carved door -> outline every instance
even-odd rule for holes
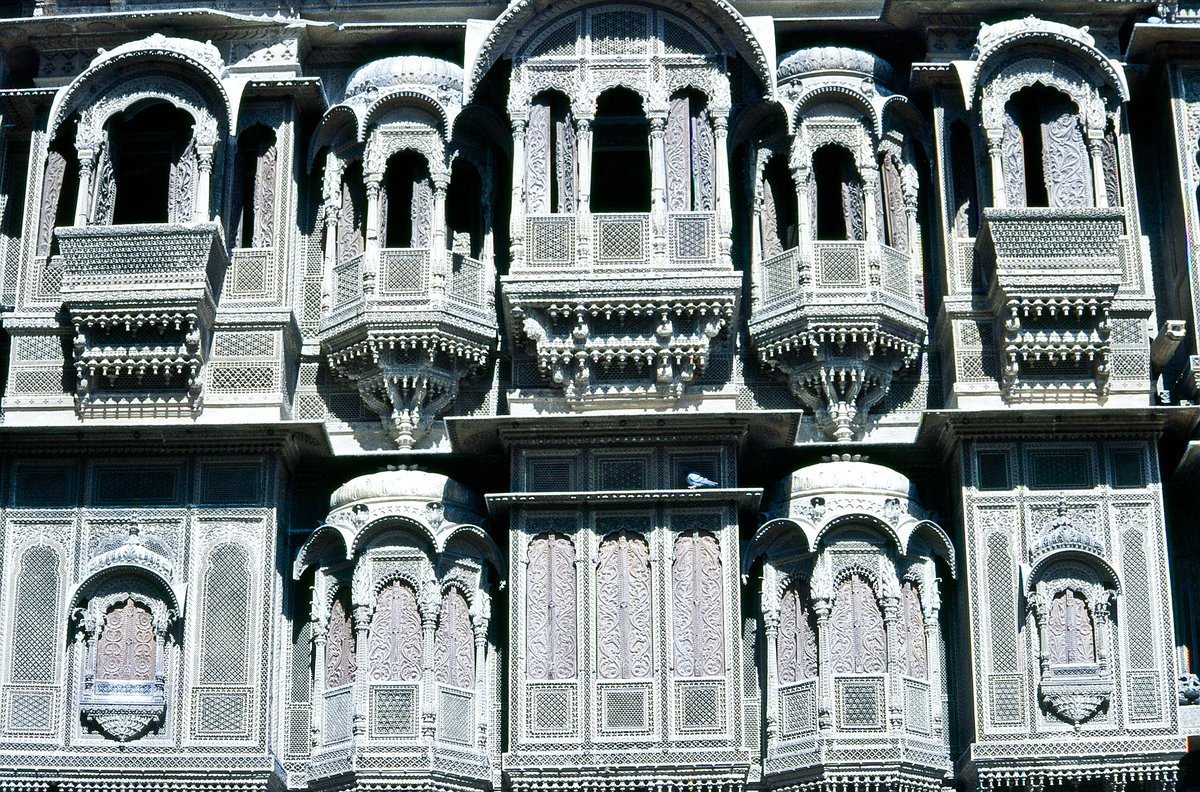
[[[372,618],[368,642],[368,657],[371,681],[413,681],[419,679],[422,667],[422,627],[415,594],[411,586],[401,581],[393,581],[382,588],[378,595],[375,612]]]
[[[193,219],[197,196],[199,170],[197,153],[194,138],[189,138],[186,144],[177,155],[170,167],[168,199],[168,223],[190,223]]]
[[[470,619],[468,603],[462,593],[456,588],[450,588],[443,597],[434,638],[434,662],[436,678],[440,683],[466,689],[473,688],[475,684],[474,651],[474,635]]]
[[[1012,114],[1014,110],[1010,107],[1006,111],[1003,119],[1004,123],[1001,150],[1005,194],[1007,205],[1011,207],[1023,207],[1027,205],[1025,178],[1025,164],[1024,142],[1020,127]]]
[[[925,680],[928,675],[927,648],[924,616],[921,604],[920,593],[911,581],[904,581],[901,592],[901,615],[902,625],[899,631],[899,638],[904,666],[904,674]]]
[[[784,591],[780,605],[780,620],[777,637],[778,678],[782,685],[817,676],[817,641],[815,617],[813,612],[807,584],[801,581],[793,581]]]
[[[682,677],[718,676],[724,673],[723,592],[719,546],[715,536],[704,532],[690,532],[679,536],[675,543],[672,572],[673,592],[675,674]]]
[[[526,179],[527,211],[532,215],[552,212],[570,213],[575,211],[576,197],[577,142],[573,119],[563,100],[540,97],[531,104],[526,136]]]
[[[156,670],[156,646],[151,614],[149,609],[130,598],[108,612],[96,648],[97,655],[95,677],[104,680],[135,681],[150,681],[154,679]]]
[[[575,549],[570,540],[561,534],[543,534],[534,538],[529,544],[526,583],[526,671],[530,679],[566,679],[575,677],[577,668],[576,599],[576,584]]]
[[[702,100],[685,95],[672,98],[668,112],[665,141],[667,201],[668,211],[674,212],[695,211],[712,211],[714,207],[714,138],[709,114]]]
[[[1050,207],[1081,207],[1093,205],[1090,160],[1075,105],[1064,98],[1057,101],[1047,102],[1042,108],[1043,165]]]
[[[862,181],[852,161],[848,158],[843,162],[842,179],[842,203],[845,214],[845,223],[847,236],[849,240],[861,241],[866,239],[865,216],[865,199]]]
[[[643,537],[633,533],[622,531],[606,538],[600,545],[597,572],[597,633],[598,671],[601,679],[650,677],[652,665],[652,641],[651,572],[648,547]]]
[[[892,247],[902,250],[908,250],[908,224],[899,169],[894,158],[889,156],[884,158],[882,186],[884,197],[886,220],[888,235],[887,243]]]
[[[886,640],[881,610],[875,595],[868,582],[857,573],[852,573],[839,586],[830,619],[830,655],[833,659],[833,669],[835,673],[880,674],[886,670]]]
[[[351,179],[361,177],[361,168],[354,168],[343,175],[341,206],[337,225],[338,261],[346,261],[361,253],[364,245],[364,202],[359,185],[352,184]]]
[[[253,202],[253,232],[252,245],[259,248],[272,246],[274,238],[274,213],[276,186],[276,148],[274,143],[263,143],[259,150],[256,163]]]
[[[347,684],[353,681],[356,669],[353,638],[348,609],[346,605],[346,595],[344,591],[336,596],[331,607],[328,625],[325,660],[326,688],[332,688]]]
[[[1069,589],[1058,595],[1052,602],[1047,621],[1049,660],[1051,664],[1058,665],[1092,663],[1096,662],[1093,624],[1084,597]]]
[[[67,163],[66,156],[52,149],[49,152],[45,173],[42,204],[39,223],[36,253],[37,257],[48,257],[50,253],[52,237],[62,192]]]
[[[115,176],[118,155],[116,150],[111,143],[111,137],[107,136],[99,150],[92,191],[90,210],[90,223],[100,225],[112,224],[115,205],[116,183]]]

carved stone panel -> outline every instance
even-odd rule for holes
[[[922,608],[920,593],[912,581],[904,581],[901,591],[901,614],[902,626],[899,632],[904,673],[909,676],[924,679],[928,677],[928,664],[924,614]]]
[[[560,213],[569,213],[575,211],[576,195],[576,173],[577,147],[576,132],[570,115],[566,113],[557,113],[553,119],[555,135],[555,152],[556,162],[555,173],[558,192],[555,210]]]
[[[363,224],[365,213],[360,190],[347,179],[342,183],[342,201],[337,225],[338,261],[347,261],[362,252],[364,243],[364,229]]]
[[[333,601],[329,618],[325,658],[325,667],[326,687],[331,688],[347,684],[353,681],[355,671],[354,640],[350,622],[346,592],[342,591]]]
[[[1009,111],[1003,115],[1004,127],[1002,142],[1002,157],[1005,197],[1009,207],[1025,207],[1027,202],[1026,195],[1024,145],[1020,128]]]
[[[778,678],[781,685],[815,677],[817,673],[817,629],[807,583],[794,580],[784,591],[780,605],[780,618],[777,640]]]
[[[171,166],[169,180],[168,205],[168,223],[187,223],[192,222],[199,174],[197,153],[194,139],[190,139]]]
[[[66,158],[59,152],[51,150],[48,155],[37,239],[37,256],[45,257],[50,255],[51,239],[62,191],[67,162]]]
[[[1093,205],[1090,162],[1079,118],[1074,106],[1065,100],[1049,103],[1043,107],[1043,164],[1050,207],[1080,207]]]
[[[378,595],[376,609],[372,619],[368,643],[368,658],[371,681],[412,681],[420,678],[422,663],[422,636],[421,619],[415,594],[411,586],[401,581],[393,581],[382,588]]]
[[[254,223],[252,245],[256,247],[269,247],[274,241],[274,211],[276,188],[276,166],[277,154],[275,145],[272,143],[263,147],[258,156],[257,160],[254,189],[254,202],[253,209]]]
[[[115,178],[117,153],[107,140],[100,147],[95,172],[93,190],[89,212],[90,222],[97,225],[108,225],[112,223],[115,206],[116,183]]]
[[[1084,597],[1068,588],[1057,596],[1051,603],[1046,622],[1048,658],[1051,665],[1087,664],[1095,663],[1096,659],[1093,625]]]
[[[908,222],[904,202],[900,173],[894,158],[888,157],[884,160],[882,185],[888,234],[888,243],[893,247],[903,250],[908,249]]]
[[[449,588],[443,597],[434,638],[434,663],[436,678],[440,683],[462,688],[473,688],[475,683],[474,652],[474,642],[467,600],[457,588]]]
[[[526,589],[526,671],[530,679],[566,679],[575,677],[577,669],[576,598],[577,594],[575,558],[575,548],[569,539],[560,534],[543,534],[534,538],[529,544]]]
[[[136,681],[153,681],[156,671],[156,653],[155,638],[151,612],[148,608],[130,598],[115,607],[106,614],[103,628],[97,641],[95,677],[100,680]]]
[[[541,214],[550,212],[550,105],[542,101],[535,101],[530,108],[526,138],[526,175],[525,184],[527,200],[527,211],[531,214]]]
[[[652,639],[651,574],[648,546],[642,536],[626,531],[621,531],[608,537],[600,544],[597,574],[597,634],[598,672],[602,679],[649,677],[652,667]]]
[[[838,673],[859,673],[876,674],[885,672],[887,655],[884,625],[880,606],[869,583],[858,573],[852,573],[838,585],[836,599],[830,618],[830,655],[833,660],[833,672]]]
[[[682,677],[718,676],[724,673],[724,638],[723,617],[724,607],[719,544],[711,533],[692,531],[679,536],[675,543],[672,569],[675,673]]]
[[[667,202],[668,210],[672,212],[697,211],[711,211],[714,206],[714,137],[708,112],[702,101],[683,94],[672,99],[668,111],[665,142]]]

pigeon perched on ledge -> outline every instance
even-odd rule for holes
[[[714,488],[718,486],[717,483],[695,472],[689,472],[686,478],[689,489],[706,488]]]

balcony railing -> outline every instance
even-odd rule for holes
[[[589,260],[581,260],[578,252],[579,230],[576,216],[571,214],[552,214],[530,215],[526,217],[526,245],[524,267],[581,271],[591,269],[602,271],[652,265],[654,257],[655,237],[650,213],[631,213],[613,214],[599,213],[591,216]],[[668,215],[665,232],[666,259],[661,266],[686,269],[715,266],[717,259],[717,232],[716,215],[712,212],[677,212]]]
[[[910,313],[917,312],[914,264],[907,252],[887,246],[863,241],[821,241],[812,243],[807,253],[803,248],[793,248],[766,260],[760,265],[761,295],[766,310],[799,302],[807,304],[824,299],[856,300],[862,303],[886,302]]]

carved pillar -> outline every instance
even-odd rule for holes
[[[877,288],[881,282],[881,242],[883,231],[883,219],[879,213],[879,202],[877,198],[879,192],[880,178],[878,168],[868,167],[861,172],[863,195],[864,241],[867,257],[869,283]]]
[[[768,578],[764,575],[762,594],[762,607],[766,645],[766,732],[769,746],[778,737],[780,722],[778,691],[778,631],[780,619],[777,598],[774,592],[773,579],[768,586]]]
[[[986,133],[988,154],[990,163],[993,206],[1000,208],[1007,208],[1007,200],[1003,164],[1003,140],[1001,130],[988,130]]]
[[[326,161],[326,177],[324,202],[325,216],[325,243],[322,285],[322,313],[328,314],[332,309],[333,301],[333,270],[337,263],[338,227],[338,219],[341,210],[342,180],[342,170],[331,154]]]
[[[792,170],[793,180],[797,190],[797,207],[798,211],[797,222],[798,229],[797,238],[797,251],[802,268],[806,266],[802,262],[810,262],[815,238],[816,230],[813,223],[814,211],[812,199],[811,181],[813,177],[811,161],[805,161],[802,165],[793,165]]]
[[[1093,613],[1094,645],[1096,649],[1097,661],[1102,675],[1107,675],[1111,664],[1109,640],[1110,632],[1109,625],[1110,614],[1109,610],[1111,593],[1102,588],[1094,600]]]
[[[576,230],[577,260],[581,266],[588,266],[590,262],[592,220],[590,206],[590,191],[592,176],[592,117],[576,117],[577,158],[578,170],[578,198],[576,222]]]
[[[323,742],[324,717],[325,713],[324,696],[326,681],[326,651],[329,626],[326,599],[323,593],[326,588],[323,574],[319,571],[315,575],[310,611],[313,634],[313,688],[312,715],[310,727],[312,747],[316,747]]]
[[[445,176],[434,176],[433,181],[433,215],[431,227],[430,265],[431,271],[431,292],[435,295],[444,295],[449,277],[449,257],[446,241],[446,199],[449,179]]]
[[[83,226],[88,224],[89,205],[91,196],[94,170],[98,151],[94,149],[78,149],[78,154],[80,171],[79,175],[80,179],[76,202],[74,222],[76,226]]]
[[[436,733],[436,696],[437,683],[434,666],[434,641],[437,618],[441,599],[438,583],[431,575],[422,584],[420,608],[422,631],[422,654],[421,687],[422,693],[421,734],[431,741]]]
[[[1107,190],[1105,185],[1103,156],[1104,148],[1103,130],[1098,135],[1089,130],[1087,137],[1087,146],[1090,158],[1092,174],[1092,186],[1096,206],[1102,208],[1108,208]]]
[[[890,689],[888,699],[888,717],[890,727],[895,730],[901,729],[903,724],[903,687],[902,672],[904,660],[900,653],[900,632],[905,629],[899,618],[899,598],[894,596],[884,596],[881,601],[882,606],[887,652],[887,684]]]
[[[471,613],[475,655],[475,678],[474,682],[475,698],[475,717],[477,737],[477,746],[480,751],[486,752],[488,699],[487,691],[488,677],[486,670],[487,654],[487,634],[490,617],[490,597],[483,590],[478,590],[475,595],[474,607]]]
[[[651,229],[653,256],[655,261],[661,265],[665,263],[666,253],[666,227],[667,217],[666,194],[666,162],[665,139],[666,117],[660,114],[655,114],[650,117],[651,197]]]
[[[940,735],[944,733],[945,724],[943,717],[947,693],[942,675],[942,661],[943,653],[938,622],[940,611],[940,594],[937,588],[939,579],[930,574],[926,602],[925,624],[926,658],[932,696],[935,706],[933,714],[934,733]]]
[[[510,208],[510,253],[512,266],[516,267],[524,264],[525,186],[525,141],[527,120],[523,118],[514,118],[512,122],[513,144],[512,193]]]
[[[714,188],[716,198],[718,239],[721,265],[727,268],[732,266],[731,256],[732,242],[731,236],[732,224],[732,213],[730,201],[729,157],[728,146],[728,111],[716,111],[713,118],[715,143],[714,161],[715,165]]]
[[[828,648],[829,644],[829,621],[832,603],[828,598],[813,598],[813,606],[817,623],[818,641],[818,728],[824,730],[833,729],[833,667]]]
[[[367,202],[365,235],[366,239],[361,275],[363,283],[363,297],[375,294],[380,269],[381,231],[382,177],[378,174],[369,174],[366,178],[366,190]]]
[[[193,222],[208,222],[211,218],[210,212],[211,192],[211,176],[213,168],[214,152],[213,147],[200,145],[197,149],[197,166],[198,170],[197,193],[193,209]]]
[[[369,685],[367,673],[355,672],[353,680],[353,735],[358,736],[365,736],[367,728]],[[355,639],[355,658],[365,661],[369,658],[369,631],[373,610],[372,605],[362,604],[355,604],[353,608],[353,623]]]
[[[764,284],[760,283],[764,273],[761,265],[766,258],[763,243],[762,227],[764,207],[764,200],[763,191],[768,188],[756,179],[753,200],[753,218],[751,223],[753,275],[751,279],[751,301],[752,307],[757,307],[760,302]]]

